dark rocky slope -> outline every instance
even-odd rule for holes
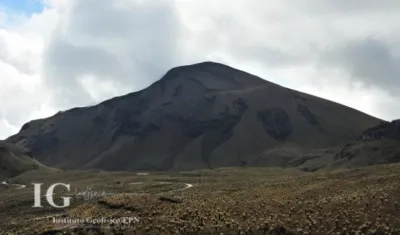
[[[299,156],[288,163],[289,166],[298,167],[308,171],[314,171],[322,169],[344,167],[348,168],[384,164],[400,162],[400,120],[395,120],[391,122],[382,121],[380,124],[367,129],[360,135],[359,140],[347,143],[343,145],[332,148],[315,150]]]
[[[13,144],[2,141],[0,141],[0,180],[2,181],[22,173],[29,170],[33,170],[41,168],[46,168],[41,164],[35,159],[31,157],[29,151],[24,148],[17,146]]]
[[[136,170],[143,169],[152,170],[187,169],[244,165],[283,166],[299,155],[314,149],[338,145],[356,139],[366,128],[380,124],[380,120],[339,104],[276,85],[260,78],[224,65],[210,62],[173,68],[159,80],[146,89],[123,96],[111,99],[91,107],[75,108],[44,119],[31,121],[23,126],[19,133],[11,137],[7,141],[25,146],[41,161],[52,166],[71,168],[99,168],[109,170]]]
[[[391,122],[382,122],[377,126],[375,126],[364,131],[360,138],[362,140],[376,140],[391,139],[395,139],[400,140],[400,118],[399,120],[395,120]]]

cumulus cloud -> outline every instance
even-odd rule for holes
[[[0,137],[5,137],[16,131],[23,123],[35,118],[40,118],[51,114],[54,112],[50,105],[51,93],[46,90],[42,85],[39,77],[35,75],[30,75],[19,71],[11,65],[0,61],[0,69],[1,73],[0,78]]]
[[[172,1],[163,0],[157,1],[106,1],[88,0],[86,1],[74,1],[65,17],[63,22],[59,23],[57,30],[53,35],[52,40],[46,49],[44,58],[45,78],[48,85],[61,89],[59,95],[65,98],[60,105],[87,105],[91,95],[87,92],[88,87],[82,86],[80,81],[88,76],[100,82],[114,82],[110,89],[117,89],[123,92],[127,92],[144,88],[170,68],[181,64],[179,54],[181,22]]]
[[[362,40],[348,42],[343,46],[338,48],[333,52],[327,54],[325,64],[327,66],[333,66],[346,71],[355,79],[359,79],[369,85],[375,85],[391,92],[395,95],[400,93],[400,66],[399,68],[400,60],[400,55],[396,55],[394,51],[384,42],[372,38],[360,39]]]
[[[98,0],[43,0],[44,10],[38,13],[30,14],[6,11],[0,7],[0,79],[0,138],[10,135],[31,119],[50,115],[58,111],[78,106],[86,106],[114,96],[142,89],[158,79],[171,67],[210,60],[228,64],[282,85],[333,100],[385,119],[400,118],[400,110],[397,102],[400,84],[398,64],[400,54],[400,2],[395,0],[382,2],[371,0],[338,1],[324,0],[306,0],[299,2],[288,2],[277,0],[188,1],[182,0],[118,0],[114,1]]]
[[[0,104],[0,139],[4,138],[16,132],[27,121],[48,116],[54,113],[57,107],[51,107],[51,102],[53,94],[44,84],[41,74],[42,68],[41,63],[42,54],[45,42],[45,37],[51,30],[54,13],[51,9],[47,11],[27,17],[23,14],[10,15],[10,13],[0,8],[1,15],[0,20]],[[46,22],[50,22],[45,25]]]

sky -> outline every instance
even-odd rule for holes
[[[40,13],[43,9],[44,6],[40,0],[3,0],[0,2],[0,6],[1,6],[3,10],[11,11],[15,11],[19,13],[19,14],[24,13],[30,15],[33,13],[38,12]]]
[[[305,0],[293,1],[271,0],[70,0],[0,0],[0,139],[16,134],[23,124],[31,120],[51,116],[59,111],[75,107],[92,105],[109,98],[142,89],[159,79],[165,72],[173,67],[205,61],[214,61],[226,64],[251,73],[275,83],[341,103],[386,120],[400,119],[400,0],[377,1],[373,0]]]

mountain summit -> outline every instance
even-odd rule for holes
[[[35,120],[24,125],[20,132],[6,140],[26,147],[40,162],[53,166],[78,169],[97,168],[108,170],[159,170],[208,168],[244,165],[275,166],[284,166],[292,159],[303,153],[313,149],[333,146],[357,139],[365,129],[379,124],[380,120],[345,106],[283,87],[250,74],[225,65],[211,62],[206,62],[171,69],[159,80],[147,88],[127,95],[111,99],[94,106],[69,110],[45,119]]]

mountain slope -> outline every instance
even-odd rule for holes
[[[15,176],[24,172],[25,171],[42,168],[45,167],[35,159],[29,156],[29,154],[26,149],[0,140],[0,179],[6,179],[10,177]]]
[[[114,98],[92,107],[78,108],[59,113],[49,118],[32,121],[24,125],[19,133],[11,137],[7,141],[21,144],[30,150],[41,162],[54,166],[69,168],[100,168],[108,170],[130,170],[149,169],[153,170],[186,169],[242,165],[258,165],[281,166],[297,156],[312,149],[333,146],[356,139],[365,129],[379,124],[380,120],[339,104],[289,89],[280,86],[239,70],[217,63],[206,62],[192,65],[179,67],[170,70],[159,80],[146,89],[123,96]]]

